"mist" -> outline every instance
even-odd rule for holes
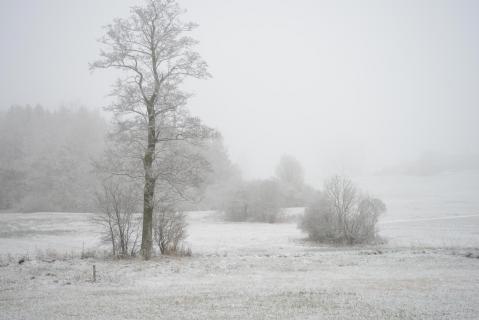
[[[479,68],[477,36],[479,6],[473,1],[370,1],[360,4],[353,1],[261,1],[226,2],[222,1],[183,1],[189,16],[201,26],[194,32],[200,42],[199,48],[208,64],[213,78],[208,81],[190,81],[188,88],[194,95],[189,104],[193,113],[221,132],[232,158],[249,178],[267,177],[273,175],[275,166],[281,154],[292,154],[303,163],[310,183],[320,186],[324,178],[335,173],[368,175],[422,159],[433,153],[439,158],[476,159],[479,150],[478,103]],[[88,65],[96,56],[100,48],[95,40],[101,36],[103,27],[116,16],[124,15],[135,1],[112,1],[67,3],[63,1],[3,1],[1,5],[1,25],[0,38],[2,42],[0,86],[0,105],[5,109],[14,104],[40,104],[54,108],[64,105],[76,105],[98,110],[110,103],[109,94],[115,75],[89,72]],[[19,19],[29,22],[18,24]]]
[[[82,0],[1,0],[0,5],[0,309],[0,319],[192,319],[476,319],[479,309],[479,1],[470,0],[243,0]]]

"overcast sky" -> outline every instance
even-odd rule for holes
[[[196,94],[190,102],[190,109],[207,123],[222,131],[233,161],[241,166],[246,177],[266,177],[271,175],[281,154],[286,153],[296,156],[303,164],[310,181],[315,185],[320,178],[335,172],[357,174],[377,171],[386,166],[413,160],[426,154],[470,155],[479,153],[479,1],[397,0],[358,1],[280,0],[182,0],[181,5],[189,10],[187,17],[201,25],[195,33],[200,42],[199,50],[209,64],[213,78],[207,81],[188,82],[188,88]],[[0,0],[0,108],[4,109],[13,104],[39,104],[53,108],[63,105],[80,105],[99,109],[108,103],[107,95],[115,75],[106,71],[90,73],[87,65],[98,57],[99,47],[96,41],[102,34],[102,27],[114,18],[128,16],[128,7],[141,1],[130,0]]]

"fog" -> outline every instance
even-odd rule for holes
[[[310,183],[318,186],[323,178],[334,173],[361,175],[375,173],[430,157],[439,158],[457,158],[462,162],[478,162],[479,116],[479,47],[477,39],[479,27],[479,4],[474,1],[262,1],[185,1],[180,3],[188,9],[188,16],[201,26],[194,32],[200,43],[199,50],[209,65],[213,78],[207,81],[190,81],[187,86],[194,95],[189,104],[190,109],[207,123],[221,131],[233,161],[239,164],[247,178],[268,177],[274,173],[274,167],[282,154],[292,154],[303,163]],[[88,64],[98,56],[99,46],[96,41],[102,34],[102,27],[118,16],[125,16],[135,1],[117,0],[93,1],[5,0],[0,3],[0,70],[0,107],[5,109],[14,104],[41,104],[49,108],[72,104],[98,110],[109,103],[108,93],[115,77],[114,73],[89,72]]]
[[[272,319],[477,319],[479,306],[479,0],[101,0],[0,0],[0,319],[10,319]]]

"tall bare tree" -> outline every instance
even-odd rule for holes
[[[166,142],[192,139],[208,134],[198,119],[190,117],[184,109],[188,95],[180,90],[180,86],[187,77],[200,78],[209,78],[206,64],[195,50],[196,40],[188,35],[197,25],[182,21],[180,16],[184,13],[175,0],[147,0],[143,6],[132,7],[130,17],[126,19],[115,19],[111,25],[106,26],[106,34],[100,41],[104,46],[100,59],[91,65],[91,69],[104,68],[115,68],[125,72],[125,76],[116,82],[113,93],[117,100],[108,109],[114,113],[118,126],[118,133],[131,141],[128,148],[137,150],[132,155],[141,155],[143,165],[142,175],[144,180],[143,201],[143,221],[141,253],[145,259],[150,259],[152,248],[152,220],[154,208],[155,188],[164,171],[159,170],[159,145]]]

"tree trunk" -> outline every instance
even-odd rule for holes
[[[142,240],[141,247],[141,251],[142,257],[146,260],[150,259],[152,250],[152,242],[153,244],[152,235],[152,230],[153,222],[152,224],[154,205],[153,207],[153,202],[155,185],[155,181],[145,175],[144,197],[143,220]]]
[[[152,252],[153,236],[152,238],[153,224],[154,198],[156,179],[153,173],[153,166],[156,144],[156,122],[154,109],[154,105],[148,105],[148,144],[145,151],[144,162],[145,179],[144,186],[144,197],[143,220],[141,251],[142,259],[149,260]]]

